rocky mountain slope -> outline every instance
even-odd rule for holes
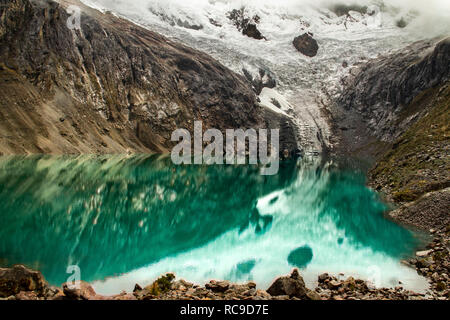
[[[270,0],[248,1],[222,0],[200,0],[194,1],[156,0],[123,1],[111,0],[80,0],[85,4],[106,12],[111,12],[194,48],[206,52],[237,73],[244,74],[254,86],[262,104],[275,110],[279,110],[291,116],[297,128],[296,135],[305,154],[319,154],[334,150],[334,135],[330,130],[324,110],[340,91],[340,78],[354,66],[364,64],[369,60],[393,50],[399,50],[418,40],[432,38],[450,31],[447,6],[443,1],[435,1],[432,5],[408,1],[374,0],[348,1],[342,0],[318,1],[276,1]]]
[[[343,80],[347,88],[339,99],[334,113],[335,129],[340,132],[341,151],[345,154],[361,154],[374,156],[378,161],[369,174],[370,185],[382,192],[391,200],[402,206],[390,214],[397,219],[421,228],[445,230],[450,223],[450,215],[448,211],[450,179],[450,133],[448,125],[450,121],[450,64],[450,38],[417,42],[396,53],[373,60],[359,69],[355,69]]]
[[[420,119],[428,108],[410,106],[414,98],[425,90],[435,87],[440,86],[450,79],[450,66],[448,62],[450,58],[450,38],[440,41],[435,39],[417,42],[393,54],[373,60],[351,73],[343,81],[347,88],[338,100],[339,105],[350,112],[362,116],[362,120],[367,128],[367,134],[374,137],[383,142],[390,142],[396,140],[411,124]],[[352,127],[349,123],[348,128]],[[342,119],[344,123],[346,119]]]
[[[450,74],[450,37],[417,42],[398,52],[375,59],[360,67],[352,68],[349,76],[343,79],[344,90],[332,109],[333,128],[337,135],[338,152],[344,155],[360,155],[373,157],[375,164],[368,174],[368,184],[383,194],[397,208],[387,213],[391,218],[402,223],[431,233],[434,238],[425,251],[417,253],[417,258],[408,262],[422,275],[428,279],[437,299],[448,299],[448,288],[449,280],[447,274],[450,269],[448,238],[450,234],[450,213],[448,209],[450,201]]]
[[[212,127],[224,130],[230,128],[255,128],[266,127],[265,116],[274,126],[286,121],[283,116],[260,108],[251,87],[242,76],[237,75],[207,55],[179,44],[174,43],[155,33],[109,14],[103,14],[76,1],[1,0],[0,12],[0,154],[49,153],[65,154],[77,153],[167,152],[173,144],[170,140],[171,132],[178,128],[192,129],[194,120],[202,120],[205,128]],[[70,16],[65,9],[75,3],[82,11],[80,29],[68,29],[67,22]],[[281,139],[292,136],[292,132],[283,131]],[[295,149],[294,145],[288,144],[283,147]]]

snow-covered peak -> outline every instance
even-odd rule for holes
[[[244,69],[256,76],[259,70],[263,70],[274,78],[277,84],[275,89],[294,108],[293,117],[300,121],[299,126],[306,125],[312,136],[303,138],[316,140],[317,132],[309,128],[325,126],[317,130],[325,135],[330,134],[325,121],[321,118],[320,103],[325,97],[334,96],[340,91],[340,78],[356,65],[376,56],[404,47],[414,41],[450,33],[450,2],[446,0],[413,1],[409,0],[365,0],[359,1],[311,0],[139,0],[81,0],[87,5],[122,16],[152,30],[209,54],[237,73],[244,74]],[[318,55],[312,58],[303,55],[295,49],[292,43],[294,38],[308,32],[317,40],[319,47]],[[256,25],[263,38],[259,40],[246,36],[239,26],[240,22],[229,18],[232,10],[243,10],[238,16]],[[320,141],[315,141],[312,148],[320,148]]]

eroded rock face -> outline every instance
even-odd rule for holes
[[[22,265],[17,265],[12,268],[0,268],[0,298],[5,298],[16,295],[22,292],[33,292],[33,296],[43,296],[46,292],[48,285],[43,276],[39,271],[34,271],[29,269]],[[24,298],[30,295],[23,293],[22,295]]]
[[[309,57],[313,57],[317,55],[319,47],[317,42],[310,34],[306,33],[302,35],[297,37],[293,40],[293,44],[296,49],[303,54]]]
[[[349,76],[343,79],[344,90],[338,101],[339,107],[347,111],[348,121],[354,124],[345,124],[344,127],[354,127],[355,123],[362,122],[355,119],[352,114],[361,115],[370,134],[380,140],[393,143],[412,123],[420,118],[421,114],[414,111],[404,110],[412,101],[418,95],[425,90],[441,85],[450,79],[450,38],[442,40],[428,40],[415,43],[393,54],[375,59],[363,66],[350,72]],[[417,113],[416,118],[408,117],[413,115]],[[351,136],[356,135],[352,131]]]
[[[177,128],[192,130],[194,120],[201,119],[205,129],[212,127],[219,129],[240,128],[258,128],[264,126],[254,92],[243,77],[232,72],[206,54],[172,42],[160,35],[108,14],[104,14],[85,6],[77,0],[53,1],[16,0],[2,2],[0,9],[0,114],[5,121],[0,122],[0,134],[6,138],[0,141],[0,153],[124,153],[128,151],[145,152],[153,151],[166,152],[175,144],[170,141],[172,131]],[[74,3],[82,9],[81,30],[69,29],[66,23],[69,17],[65,7]]]

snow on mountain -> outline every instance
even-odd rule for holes
[[[244,74],[244,70],[253,76],[257,76],[260,70],[270,73],[276,81],[276,93],[271,93],[270,108],[281,106],[282,110],[293,117],[298,126],[300,144],[306,152],[313,153],[321,150],[321,139],[327,142],[331,133],[321,110],[328,98],[335,96],[340,90],[339,81],[344,74],[351,71],[352,67],[378,55],[401,48],[414,41],[450,33],[450,6],[448,1],[431,0],[426,2],[395,0],[385,1],[371,0],[349,2],[296,0],[247,0],[191,0],[187,1],[165,0],[82,0],[85,4],[98,9],[111,12],[189,46],[206,52],[236,72]],[[297,51],[292,44],[294,37],[310,32],[319,44],[318,55],[310,59]],[[255,25],[265,39],[258,40],[244,35],[229,16],[233,9],[238,10]],[[275,95],[283,95],[283,103],[272,101]],[[263,91],[262,100],[267,100],[267,90]]]

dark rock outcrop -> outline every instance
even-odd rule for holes
[[[412,101],[416,97],[425,90],[441,85],[450,79],[450,38],[441,41],[429,40],[415,43],[393,54],[372,60],[361,68],[356,70],[343,80],[345,89],[338,101],[339,108],[349,111],[344,115],[350,122],[356,122],[350,117],[345,116],[353,114],[361,115],[361,120],[366,122],[367,134],[386,142],[392,142],[396,139],[415,121],[421,117],[426,110],[407,110],[406,108]],[[354,127],[354,125],[342,125],[346,127]]]
[[[295,38],[294,37],[293,43],[294,47],[300,52],[304,55],[308,56],[309,57],[313,57],[317,55],[319,47],[317,42],[310,34],[306,33],[302,35]]]
[[[298,156],[299,152],[302,153],[299,148],[299,139],[296,132],[296,125],[292,118],[287,117],[282,114],[278,113],[267,108],[263,108],[261,114],[261,115],[265,120],[268,128],[279,128],[280,159],[286,159],[283,154],[288,150],[289,157],[295,158]]]
[[[109,14],[103,14],[82,4],[76,0],[45,1],[29,0],[3,1],[0,8],[0,153],[123,153],[127,151],[146,152],[152,151],[167,152],[173,145],[169,137],[175,128],[185,128],[192,130],[194,120],[202,120],[205,128],[257,128],[265,126],[254,93],[244,78],[232,72],[206,54],[172,42],[157,34]],[[81,30],[68,28],[66,23],[69,17],[65,9],[70,4],[75,4],[82,9]]]
[[[242,33],[247,36],[251,38],[253,38],[259,40],[265,39],[265,38],[257,28],[256,24],[252,23],[248,23],[242,30]]]
[[[259,24],[260,19],[259,15],[249,16],[244,7],[240,9],[234,9],[227,14],[228,19],[230,19],[237,29],[242,32],[242,34],[255,39],[259,40],[266,39],[261,33],[256,26]]]

